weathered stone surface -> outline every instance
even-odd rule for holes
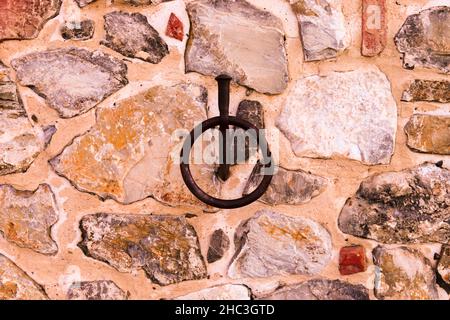
[[[37,156],[42,152],[56,130],[54,126],[50,126],[43,128],[37,126],[33,126],[27,117],[25,109],[23,105],[15,83],[11,79],[9,73],[9,69],[0,62],[0,161],[0,176],[13,173],[24,172],[28,169]]]
[[[165,56],[169,54],[168,46],[158,33],[148,22],[146,16],[139,13],[128,13],[120,11],[115,11],[104,15],[106,36],[101,43],[106,46],[120,53],[125,56],[132,58],[137,58],[157,65]]]
[[[438,295],[435,274],[429,260],[422,255],[419,251],[405,247],[401,247],[389,249],[378,245],[373,251],[374,264],[378,267],[379,276],[375,278],[375,295],[378,299],[407,300],[421,300],[438,299]]]
[[[182,296],[175,298],[174,300],[251,300],[251,292],[247,287],[243,285],[238,285],[228,284],[226,285],[218,286],[205,289]]]
[[[9,259],[0,253],[0,300],[46,300],[48,298],[43,288],[32,279],[28,275]]]
[[[212,263],[217,261],[221,259],[228,250],[230,246],[230,241],[228,237],[222,229],[219,229],[214,231],[211,237],[210,242],[210,243],[207,254],[207,259],[208,263]]]
[[[371,239],[384,243],[395,244],[438,242],[448,244],[450,240],[450,171],[430,163],[425,163],[416,167],[398,172],[391,172],[376,174],[363,181],[356,195],[348,199],[339,217],[339,229],[345,233],[360,237]]]
[[[324,0],[320,1],[312,0],[291,0],[290,2],[293,10],[297,17],[299,24],[302,39],[303,49],[305,57],[305,61],[309,61],[322,60],[336,57],[337,55],[348,47],[350,43],[341,6],[341,0]]]
[[[331,258],[332,243],[329,232],[315,221],[301,217],[291,217],[267,210],[260,210],[250,219],[241,224],[235,234],[235,245],[237,249],[234,260],[230,267],[229,273],[231,277],[268,277],[276,275],[303,274],[313,275],[319,272],[327,265]]]
[[[121,289],[112,281],[104,280],[98,281],[90,281],[76,282],[71,285],[68,291],[67,296],[68,300],[127,300],[127,294]]]
[[[249,122],[256,126],[258,129],[262,129],[265,127],[264,122],[264,113],[262,104],[258,101],[250,100],[244,100],[240,102],[237,110],[236,117],[240,118]]]
[[[116,0],[118,3],[122,2],[137,6],[142,5],[156,5],[165,2],[172,1],[170,0]]]
[[[266,192],[259,200],[270,205],[276,205],[285,204],[296,205],[308,202],[314,197],[317,196],[325,190],[327,185],[327,182],[325,178],[299,170],[288,170],[278,167]],[[262,164],[258,163],[255,167],[250,176],[244,190],[243,195],[246,195],[252,192],[261,182],[264,176],[261,173]]]
[[[206,75],[216,76],[224,73],[229,75],[238,83],[263,93],[276,94],[283,92],[287,86],[288,78],[287,57],[286,53],[283,26],[279,19],[266,11],[257,8],[243,0],[228,1],[224,0],[200,0],[187,3],[187,8],[191,21],[191,30],[185,56],[187,72],[193,71]]]
[[[127,204],[152,196],[159,201],[172,205],[195,205],[206,207],[192,195],[183,182],[179,167],[170,154],[179,156],[180,144],[172,138],[173,131],[181,129],[190,130],[198,123],[206,120],[206,111],[207,93],[205,88],[192,84],[179,84],[171,86],[156,86],[125,100],[117,102],[114,106],[107,106],[97,109],[97,123],[85,134],[77,138],[58,156],[50,161],[56,172],[70,180],[78,189],[96,194],[104,199],[109,198]],[[212,195],[218,195],[220,186],[213,184],[214,170],[205,170],[206,165],[192,165],[191,169],[199,185],[206,185],[205,191]]]
[[[421,114],[414,114],[404,128],[407,136],[407,145],[412,149],[419,152],[450,155],[450,116],[444,116]]]
[[[76,40],[87,40],[92,38],[94,34],[95,24],[93,20],[87,19],[80,22],[67,22],[62,26],[61,30],[61,34],[63,38],[67,40],[71,39]]]
[[[388,164],[394,151],[395,138],[397,125],[397,107],[391,91],[390,83],[384,74],[376,69],[360,69],[355,71],[345,72],[334,72],[326,76],[311,76],[298,80],[288,97],[283,110],[277,121],[277,125],[290,141],[294,152],[298,156],[317,158],[324,158],[343,157],[360,161],[369,165]]]
[[[54,195],[49,185],[43,184],[33,191],[26,191],[18,190],[9,185],[0,185],[0,233],[9,241],[21,247],[28,248],[40,253],[49,255],[53,255],[57,253],[58,249],[57,245],[51,236],[50,229],[58,220],[58,215]]]
[[[100,213],[83,217],[80,224],[82,235],[82,240],[79,245],[86,255],[109,264],[121,272],[130,272],[137,269],[142,268],[153,281],[161,285],[166,285],[187,280],[201,279],[206,277],[206,268],[200,250],[197,235],[193,227],[186,221],[185,217],[142,215],[124,215]]]
[[[367,264],[365,252],[365,248],[359,245],[357,246],[349,246],[341,248],[339,254],[339,270],[341,275],[349,275],[365,271],[367,267]]]
[[[440,256],[440,259],[437,268],[437,270],[439,274],[443,281],[445,281],[449,286],[450,284],[450,246],[443,246]]]
[[[81,8],[86,6],[91,3],[97,1],[95,0],[75,0],[79,6],[80,8],[81,6]]]
[[[31,39],[36,38],[47,21],[58,14],[62,0],[2,0],[0,3],[0,43],[2,40],[17,39]]]
[[[184,37],[184,27],[182,21],[180,21],[178,17],[173,13],[171,13],[167,26],[166,31],[166,35],[175,39],[182,41]]]
[[[92,52],[84,49],[74,48],[64,48],[33,53],[14,60],[10,63],[16,71],[20,84],[31,87],[37,94],[45,98],[50,107],[54,108],[64,118],[72,117],[86,112],[109,96],[123,87],[129,82],[126,77],[127,69],[126,64],[119,60],[99,51]]]
[[[294,285],[292,285],[280,288],[271,294],[258,299],[259,300],[369,300],[368,289],[361,285],[355,285],[338,280],[316,279]]]
[[[411,69],[417,65],[424,67],[437,69],[445,73],[450,72],[450,6],[438,6],[424,10],[417,14],[410,15],[396,35],[394,39],[398,50],[404,54],[403,61],[404,68]]]
[[[362,15],[362,49],[361,51],[363,56],[372,57],[381,53],[386,46],[387,40],[387,29],[386,6],[386,0],[363,0]]]
[[[450,102],[450,81],[443,81],[421,80],[417,79],[411,83],[408,89],[404,92],[402,97],[402,101],[412,102],[417,101],[426,101],[435,102],[446,103]]]

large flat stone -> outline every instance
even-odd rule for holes
[[[379,70],[370,68],[346,72],[334,72],[326,76],[310,76],[297,81],[289,94],[282,112],[277,121],[277,126],[285,135],[291,143],[292,148],[296,156],[318,158],[347,158],[357,160],[369,165],[388,164],[394,151],[395,139],[397,124],[397,107],[391,91],[390,83],[384,74]]]
[[[325,178],[299,170],[289,170],[279,167],[273,177],[271,183],[263,196],[258,200],[271,205],[276,205],[285,204],[296,205],[308,202],[313,198],[317,196],[325,190],[327,185],[327,182]],[[264,176],[260,174],[262,166],[259,162],[255,167],[249,178],[243,194],[245,195],[250,193],[257,187],[259,186]]]
[[[36,38],[47,21],[58,14],[62,0],[2,0],[0,3],[0,43],[2,40],[17,39],[31,39]]]
[[[417,101],[426,101],[435,102],[446,103],[450,102],[450,81],[441,81],[423,80],[415,79],[409,86],[407,90],[405,90],[402,96],[402,101],[412,102]]]
[[[403,61],[403,66],[409,70],[417,66],[436,69],[446,73],[450,72],[450,6],[436,6],[422,11],[419,13],[408,16],[405,22],[396,35],[394,39],[398,50],[404,54]]]
[[[229,75],[238,83],[263,93],[276,94],[283,92],[287,86],[288,78],[287,57],[285,47],[284,33],[281,20],[266,11],[257,8],[243,0],[228,1],[224,0],[201,0],[188,3],[187,8],[191,21],[190,35],[185,55],[187,72],[192,71],[207,75],[217,76],[224,73]]]
[[[374,175],[363,181],[356,195],[348,199],[340,215],[338,223],[341,231],[356,236],[375,240],[382,243],[399,244],[438,242],[446,244],[450,243],[450,171],[430,163],[425,163],[416,167],[397,172],[387,172]]]
[[[369,300],[368,289],[361,285],[355,285],[338,280],[318,279],[308,281],[298,284],[286,286],[278,289],[274,292],[258,299],[259,300]]]
[[[106,38],[100,43],[118,52],[127,57],[136,58],[155,64],[159,63],[165,56],[169,54],[168,46],[158,33],[148,22],[147,17],[139,13],[130,13],[119,11],[115,11],[104,15],[105,23],[104,25],[106,33]]]
[[[5,239],[21,247],[27,248],[43,254],[52,255],[56,254],[58,250],[57,243],[51,238],[51,228],[58,220],[58,214],[53,192],[48,185],[44,184],[33,191],[26,191],[18,190],[9,185],[0,185],[0,232]]]
[[[342,12],[342,5],[341,0],[323,0],[319,1],[313,0],[291,0],[290,2],[293,10],[296,15],[299,22],[299,26],[302,40],[305,61],[311,61],[328,59],[337,57],[337,55],[347,48],[350,44],[348,32],[347,33],[345,18]]]
[[[108,280],[101,280],[97,281],[90,281],[74,282],[70,287],[67,294],[67,299],[72,300],[127,300],[127,294],[121,289],[112,281]]]
[[[229,275],[234,278],[241,277],[268,277],[278,275],[290,275],[303,274],[310,275],[319,273],[330,261],[332,253],[331,237],[327,230],[315,221],[301,217],[292,217],[267,210],[260,210],[251,218],[240,225],[236,232],[235,243],[237,250],[234,260],[230,266]]]
[[[86,255],[109,264],[121,272],[131,272],[142,268],[151,280],[161,285],[167,285],[183,281],[206,278],[207,272],[200,250],[197,235],[193,227],[188,223],[184,217],[168,216],[109,214],[99,214],[83,216],[80,225],[82,233],[82,240],[79,245]]]
[[[419,114],[414,114],[404,128],[407,136],[407,145],[412,149],[420,152],[437,154],[450,155],[450,115],[446,116]]]
[[[29,120],[15,83],[11,80],[10,76],[9,69],[0,62],[0,151],[0,176],[14,173],[25,172],[37,157],[45,148],[47,144],[56,130],[54,126],[50,126],[42,128],[38,126],[33,126]]]
[[[251,294],[250,289],[243,285],[226,284],[228,285],[223,285],[200,290],[195,292],[190,293],[186,295],[177,297],[173,300],[251,300]]]
[[[439,298],[436,282],[435,274],[430,261],[426,258],[418,251],[407,247],[389,248],[378,246],[373,251],[373,258],[379,274],[375,279],[375,295],[378,299],[389,300],[433,300]]]
[[[206,120],[206,111],[207,93],[205,88],[192,84],[179,84],[171,86],[156,86],[136,95],[116,103],[112,106],[107,106],[97,109],[97,122],[88,132],[74,140],[72,144],[66,147],[61,154],[50,161],[57,173],[67,178],[80,190],[96,194],[104,199],[111,198],[126,204],[138,201],[151,196],[160,201],[174,206],[183,205],[191,205],[207,207],[194,197],[187,188],[182,179],[179,166],[170,155],[179,156],[180,146],[178,141],[173,139],[172,134],[178,129],[192,130],[197,123]],[[192,165],[191,169],[199,184],[206,185],[205,190],[212,195],[217,195],[219,186],[213,183],[214,173],[213,169],[205,171],[206,165]]]
[[[128,81],[126,77],[127,67],[125,63],[100,51],[89,51],[85,49],[73,48],[64,48],[32,53],[16,59],[12,60],[11,64],[16,71],[21,85],[29,86],[39,95],[44,97],[49,106],[57,111],[63,118],[70,118],[86,112],[94,107],[106,98],[126,85]]]
[[[47,300],[48,298],[43,288],[32,279],[21,269],[13,262],[2,254],[0,254],[0,300]]]

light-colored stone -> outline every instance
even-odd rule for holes
[[[62,1],[60,0],[2,0],[0,3],[0,41],[12,39],[31,39],[36,38],[47,21],[58,14]]]
[[[422,255],[419,251],[405,247],[389,248],[378,246],[373,251],[374,264],[377,266],[375,281],[375,295],[378,299],[393,300],[433,300],[439,298],[434,271],[429,260]]]
[[[167,285],[178,282],[205,278],[207,273],[205,264],[200,251],[197,235],[193,227],[188,223],[184,217],[151,215],[142,214],[138,215],[112,214],[99,213],[94,215],[88,215],[83,217],[80,224],[83,240],[78,244],[85,254],[95,259],[106,262],[121,272],[130,272],[142,268],[153,281],[161,285]]]
[[[417,79],[411,83],[407,90],[404,91],[402,97],[402,101],[412,102],[417,101],[425,101],[445,103],[450,103],[450,81],[444,81],[422,80]]]
[[[90,281],[74,282],[70,287],[67,294],[67,298],[70,300],[127,300],[127,294],[121,289],[112,281],[104,280],[98,281]]]
[[[314,197],[316,197],[326,189],[327,183],[326,179],[316,175],[305,172],[301,170],[289,170],[279,167],[273,177],[271,183],[263,196],[258,200],[271,205],[278,205],[283,204],[296,205],[308,202]],[[244,195],[248,194],[259,186],[264,176],[260,172],[263,165],[259,163],[255,166],[244,190]]]
[[[147,17],[139,13],[130,13],[119,11],[115,11],[109,13],[104,16],[105,22],[104,26],[106,33],[106,38],[100,43],[118,52],[127,57],[140,59],[157,65],[169,52],[168,47],[164,40],[160,37],[158,32],[148,23]]]
[[[43,128],[37,126],[33,126],[29,120],[15,83],[11,80],[10,76],[9,69],[0,62],[0,176],[14,173],[25,172],[37,157],[45,148],[56,130],[54,126],[50,126]]]
[[[419,13],[408,16],[405,22],[396,35],[394,39],[398,50],[404,54],[403,61],[404,68],[413,69],[416,65],[423,67],[436,69],[446,73],[450,73],[450,6],[436,6],[422,11]]]
[[[315,221],[301,217],[292,217],[267,210],[260,210],[254,216],[240,225],[236,232],[235,241],[237,251],[229,270],[229,275],[234,278],[243,277],[268,277],[278,275],[288,275],[303,274],[310,275],[319,273],[330,261],[332,253],[331,237],[327,230]]]
[[[299,157],[328,158],[342,157],[357,160],[369,165],[388,164],[394,151],[397,122],[397,107],[391,91],[390,83],[384,74],[377,69],[369,68],[346,72],[334,72],[326,76],[311,76],[298,80],[295,84],[288,97],[283,110],[277,121],[278,128],[284,133],[291,143],[294,153]]]
[[[2,254],[0,254],[0,300],[47,300],[48,298],[43,288],[32,279],[21,269],[13,262]]]
[[[9,185],[0,185],[0,233],[9,241],[21,247],[27,248],[43,254],[52,255],[56,254],[58,250],[57,245],[51,236],[51,228],[58,220],[58,215],[57,208],[53,193],[49,185],[43,184],[33,191],[26,191],[18,190]]]
[[[348,199],[340,214],[338,224],[342,232],[356,236],[375,240],[383,243],[398,244],[437,242],[446,244],[450,243],[450,171],[431,163],[425,163],[419,166],[401,171],[376,174],[363,181],[356,195]]]
[[[185,56],[186,64],[186,71],[192,71],[207,75],[217,76],[224,73],[229,75],[238,83],[264,93],[275,94],[282,93],[287,86],[288,78],[288,69],[283,27],[281,20],[271,14],[256,7],[243,0],[200,0],[187,3],[187,8],[191,21],[191,30]]]
[[[361,285],[356,285],[338,280],[319,279],[316,279],[294,285],[285,286],[278,289],[274,292],[268,295],[258,298],[258,300],[369,300],[368,289]]]
[[[242,285],[227,284],[227,285],[218,286],[201,290],[199,291],[190,293],[186,295],[175,298],[174,300],[251,300],[251,295],[250,291],[246,286]]]
[[[50,107],[54,108],[63,118],[70,118],[86,112],[94,107],[106,98],[126,85],[128,81],[126,77],[127,67],[125,63],[100,51],[90,51],[78,48],[63,48],[46,51],[32,53],[16,59],[12,60],[11,65],[16,71],[21,85],[29,86],[39,95],[45,98]]]
[[[178,164],[175,163],[171,155],[179,156],[181,146],[178,140],[174,140],[172,135],[175,130],[192,130],[197,123],[206,120],[206,110],[207,92],[203,87],[192,84],[178,84],[171,86],[156,86],[136,95],[116,103],[112,106],[107,106],[97,109],[97,123],[85,134],[75,139],[72,144],[66,147],[60,155],[50,161],[57,173],[67,178],[80,190],[96,194],[104,199],[111,198],[119,202],[127,204],[138,201],[151,196],[160,201],[174,206],[185,205],[197,205],[209,209],[192,195],[183,182]],[[220,186],[214,183],[214,170],[206,165],[191,165],[192,171],[199,184],[211,195],[218,195]]]
[[[447,116],[420,114],[414,114],[404,128],[407,136],[407,145],[412,149],[420,152],[437,154],[450,155],[450,114]]]
[[[437,270],[439,274],[443,281],[445,281],[449,286],[450,284],[450,246],[446,245],[442,247],[442,250],[440,256],[440,258],[438,263]]]
[[[292,8],[297,17],[299,24],[305,58],[305,61],[313,61],[334,58],[348,47],[350,43],[349,35],[346,29],[346,25],[345,18],[342,12],[342,5],[341,0],[323,0],[319,1],[313,0],[290,0]]]

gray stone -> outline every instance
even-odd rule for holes
[[[75,0],[79,6],[81,8],[86,6],[91,3],[97,1],[95,0]]]
[[[213,232],[210,239],[210,243],[207,254],[207,259],[208,263],[212,263],[217,261],[221,259],[228,250],[230,245],[230,241],[228,237],[221,228]]]
[[[268,277],[278,275],[293,275],[300,274],[311,275],[319,273],[330,261],[332,254],[332,248],[331,237],[327,230],[315,221],[306,218],[288,216],[267,210],[260,210],[251,218],[240,225],[236,232],[235,239],[235,245],[237,249],[234,260],[230,266],[229,273],[231,278],[244,277]]]
[[[442,280],[448,285],[450,285],[450,246],[446,245],[444,245],[441,252],[440,257],[437,268],[437,270]]]
[[[195,292],[190,293],[186,295],[175,298],[174,300],[251,300],[251,292],[247,287],[243,285],[228,284],[226,285],[222,285],[200,290]]]
[[[0,300],[47,300],[48,298],[43,288],[32,279],[21,269],[13,262],[2,254],[0,254]]]
[[[31,87],[37,94],[45,98],[50,107],[54,108],[63,118],[70,118],[86,112],[94,107],[106,98],[126,85],[128,81],[126,77],[127,67],[125,63],[100,51],[92,52],[84,49],[74,48],[63,48],[29,54],[10,62],[16,71],[20,84]]]
[[[240,102],[237,110],[236,117],[240,118],[249,122],[256,126],[259,129],[264,129],[265,125],[264,124],[264,113],[262,104],[258,101],[250,100],[244,100]]]
[[[26,191],[18,190],[9,185],[0,185],[0,232],[5,239],[21,247],[30,249],[42,254],[53,255],[57,253],[58,249],[56,242],[51,238],[51,228],[58,220],[58,215],[57,208],[53,193],[49,185],[43,184],[33,191]]]
[[[443,116],[428,114],[414,114],[404,128],[407,136],[407,145],[415,151],[427,153],[450,155],[450,114],[447,116]]]
[[[200,251],[197,235],[193,227],[186,221],[185,217],[150,215],[145,214],[135,215],[113,214],[99,213],[99,214],[83,216],[80,225],[82,233],[82,241],[78,244],[86,255],[109,264],[121,272],[130,272],[142,268],[152,281],[160,285],[167,285],[184,281],[205,278],[207,274],[206,267]]]
[[[436,242],[447,244],[450,242],[450,171],[430,163],[425,163],[416,167],[397,172],[389,172],[376,174],[363,181],[356,195],[348,199],[340,215],[338,223],[342,232],[356,236],[375,240],[379,242],[391,244],[402,244]]]
[[[258,298],[258,300],[369,300],[368,289],[361,285],[356,285],[338,280],[318,279],[314,279],[303,283],[281,287],[274,292],[264,297]]]
[[[244,0],[227,1],[223,0],[200,0],[187,3],[187,8],[191,21],[190,35],[185,54],[186,72],[192,71],[207,75],[216,76],[224,73],[229,75],[238,83],[263,93],[276,94],[281,93],[286,89],[288,81],[288,69],[283,27],[282,23],[279,19],[268,12],[255,7]]]
[[[289,170],[279,167],[273,177],[271,183],[263,196],[258,200],[271,205],[276,205],[285,204],[296,205],[308,202],[314,197],[317,196],[325,190],[327,185],[326,179],[319,176],[308,173],[301,170]],[[264,176],[261,173],[262,164],[257,163],[250,177],[244,190],[243,195],[247,195],[259,186]]]
[[[341,0],[323,0],[319,1],[313,0],[291,0],[290,2],[293,10],[296,15],[299,22],[299,27],[301,34],[305,58],[305,61],[309,61],[322,60],[336,57],[340,53],[348,47],[350,43],[344,16],[342,12],[342,8]]]
[[[98,281],[90,281],[74,282],[70,287],[67,294],[67,298],[70,300],[127,300],[127,294],[121,289],[112,281],[106,280],[102,280]]]
[[[408,89],[403,92],[402,101],[412,102],[417,101],[426,101],[435,102],[446,103],[450,102],[450,81],[443,81],[421,80],[417,79],[411,83]]]
[[[422,11],[419,13],[408,16],[405,22],[396,35],[394,40],[398,50],[404,54],[403,61],[404,68],[411,69],[417,66],[436,69],[446,73],[450,72],[450,6],[437,6]]]
[[[118,52],[127,57],[140,59],[157,65],[165,56],[169,54],[168,46],[153,27],[148,22],[146,16],[139,13],[128,13],[120,11],[115,11],[104,15],[106,36],[101,43],[106,46]]]
[[[94,20],[87,19],[89,20],[83,20],[80,22],[67,22],[62,26],[61,30],[61,34],[64,39],[67,40],[71,39],[76,40],[87,40],[92,38],[94,34],[95,24]]]
[[[388,164],[394,151],[395,140],[397,125],[397,107],[391,91],[390,83],[385,74],[375,68],[366,68],[348,72],[333,72],[326,76],[310,76],[297,81],[289,94],[283,110],[276,123],[278,127],[290,141],[294,153],[300,157],[323,158],[345,158],[357,160],[369,165]]]
[[[50,126],[42,128],[38,126],[33,126],[29,120],[25,109],[22,103],[16,84],[10,78],[9,70],[0,61],[0,150],[3,150],[0,154],[0,176],[14,173],[25,172],[50,141],[53,134],[56,130],[54,126]]]
[[[373,257],[375,266],[377,267],[375,281],[375,295],[378,299],[389,300],[427,300],[439,298],[436,282],[435,274],[429,260],[422,255],[419,251],[405,247],[389,248],[378,246],[373,251]]]
[[[59,12],[62,0],[2,0],[0,3],[0,41],[14,39],[31,39],[36,38],[47,21],[57,15]]]
[[[176,130],[191,130],[198,123],[207,119],[206,109],[207,93],[206,88],[193,84],[180,83],[165,86],[161,84],[117,102],[113,105],[103,106],[97,110],[96,123],[88,132],[78,137],[56,157],[49,162],[58,174],[70,180],[79,190],[96,194],[103,199],[113,199],[126,205],[151,196],[164,203],[174,206],[198,206],[208,210],[214,210],[200,202],[186,187],[181,176],[179,166],[176,162],[179,158],[181,146],[173,135]],[[214,169],[206,165],[191,165],[192,173],[200,185],[211,195],[219,196],[220,186],[214,182]]]

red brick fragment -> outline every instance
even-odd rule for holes
[[[339,256],[339,270],[342,275],[349,275],[366,271],[367,265],[365,251],[364,246],[349,246],[341,248]]]
[[[182,21],[180,21],[178,17],[173,13],[171,13],[168,23],[166,31],[166,35],[168,36],[176,39],[182,41],[184,37],[184,27]]]
[[[362,47],[361,51],[363,56],[372,57],[381,53],[386,46],[387,40],[387,30],[386,7],[386,0],[363,0],[362,25]]]

